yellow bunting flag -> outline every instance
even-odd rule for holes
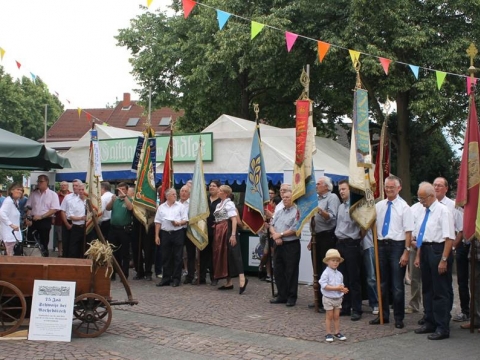
[[[355,63],[358,62],[360,56],[360,52],[359,51],[351,50],[349,48],[349,52],[352,60],[353,66],[355,66]]]
[[[79,120],[80,118],[82,109],[79,107],[78,110]]]
[[[436,71],[436,75],[437,83],[438,90],[440,90],[442,86],[446,76],[446,73],[441,71]]]
[[[330,47],[330,44],[325,42],[319,41],[317,43],[318,47],[318,51],[319,61],[322,62],[324,58]]]
[[[253,39],[261,32],[265,25],[260,23],[253,21],[251,23],[251,39]]]
[[[0,58],[2,61],[4,56],[6,51],[2,48],[0,46]]]
[[[150,6],[153,0],[147,0],[147,7],[151,7]]]

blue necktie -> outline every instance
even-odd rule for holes
[[[388,207],[386,212],[383,226],[382,231],[382,236],[385,237],[387,236],[389,228],[391,213],[391,207],[393,203],[390,201],[388,201]]]
[[[428,209],[427,207],[425,216],[420,228],[419,233],[416,240],[417,244],[417,248],[420,248],[422,244],[426,226],[427,221],[429,216],[430,211],[429,207]]]

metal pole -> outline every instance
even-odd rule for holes
[[[48,104],[45,104],[45,108],[44,121],[44,145],[46,145],[47,135],[47,120],[48,108]]]

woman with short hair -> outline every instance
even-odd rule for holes
[[[4,201],[0,209],[1,237],[4,242],[8,256],[13,256],[15,244],[17,240],[22,241],[22,235],[20,229],[20,213],[18,201],[23,196],[23,186],[19,183],[13,183],[8,190],[8,196]]]

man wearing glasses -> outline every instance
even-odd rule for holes
[[[52,224],[52,220],[51,218],[60,208],[60,206],[57,194],[53,191],[49,189],[49,178],[45,175],[39,175],[37,179],[37,188],[31,194],[26,203],[27,213],[27,219],[26,223],[29,228],[29,234],[35,230],[37,231],[40,237],[40,242],[46,252],[46,256],[48,256],[48,249],[49,237]]]

